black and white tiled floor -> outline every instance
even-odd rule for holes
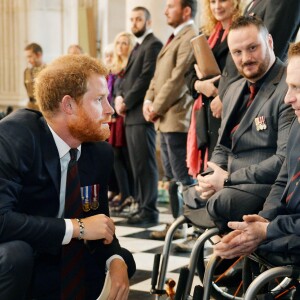
[[[141,299],[146,300],[155,299],[155,296],[150,294],[149,292],[151,288],[151,278],[153,266],[154,256],[157,253],[162,253],[164,242],[150,239],[149,236],[150,232],[154,230],[164,230],[164,223],[170,223],[174,220],[172,216],[168,211],[168,204],[159,204],[159,211],[160,209],[159,225],[150,227],[146,225],[142,226],[134,227],[127,225],[125,217],[113,217],[116,225],[116,233],[121,245],[131,251],[136,262],[137,270],[130,282],[130,289],[129,300],[139,300]],[[171,254],[169,260],[166,278],[171,278],[178,282],[179,273],[181,268],[188,265],[189,259],[189,254],[178,253],[171,250]],[[200,279],[196,276],[193,284],[200,284]],[[173,240],[173,244],[182,242],[183,239]],[[192,231],[190,227],[187,232]],[[161,299],[166,299],[166,297],[161,297]]]

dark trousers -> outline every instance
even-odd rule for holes
[[[172,133],[161,133],[160,138],[161,156],[164,172],[166,177],[170,179],[174,179],[180,182],[184,185],[189,185],[193,183],[192,179],[188,173],[188,169],[186,163],[186,157],[187,133],[177,132]]]
[[[27,243],[20,241],[14,241],[0,244],[0,299],[19,300],[26,299],[26,295],[29,287],[32,275],[33,268],[34,262],[34,258],[32,249]]]
[[[61,263],[60,259],[60,255],[40,254],[35,254],[30,246],[26,243],[22,241],[15,241],[0,244],[0,299],[19,300],[27,299],[42,300],[47,300],[60,299],[60,267]],[[90,300],[95,300],[99,295],[103,285],[105,277],[105,261],[99,262],[102,259],[91,256],[86,248],[85,262],[86,278],[86,290],[87,294],[85,299]],[[128,267],[128,276],[131,277],[135,271],[135,263],[132,255],[128,250],[121,248],[121,255],[124,259]]]
[[[223,188],[223,189],[216,193],[207,200],[202,200],[199,194],[196,200],[199,204],[203,203],[202,207],[195,209],[188,207],[185,208],[184,215],[194,224],[202,229],[211,228],[217,226],[221,232],[228,232],[229,230],[226,224],[230,221],[241,221],[244,214],[257,214],[262,208],[266,198],[270,191],[271,185],[255,184],[244,184],[242,185],[237,185]],[[185,195],[196,198],[196,193],[186,193]],[[184,198],[185,203],[192,203],[194,199],[188,199]],[[194,189],[194,186],[189,188]]]
[[[147,213],[158,213],[156,206],[157,196],[158,174],[156,158],[156,133],[153,124],[141,124],[137,125],[126,125],[125,129],[127,145],[134,179],[136,200],[140,203],[140,211]]]
[[[121,201],[124,201],[127,197],[135,195],[134,194],[134,187],[133,176],[131,168],[127,146],[123,146],[121,147],[113,147],[114,153],[114,168],[115,174],[118,184],[119,190],[121,194]]]

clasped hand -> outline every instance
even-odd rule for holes
[[[214,248],[214,254],[223,258],[229,259],[240,256],[248,255],[257,249],[260,243],[266,239],[267,233],[267,228],[269,221],[258,215],[244,215],[243,218],[243,222],[229,222],[228,227],[235,230],[224,236],[218,244]]]
[[[157,120],[158,116],[154,111],[153,106],[153,104],[147,101],[148,102],[144,102],[143,107],[143,113],[144,117],[147,122],[153,122],[153,123]]]
[[[199,174],[197,178],[199,185],[194,188],[200,193],[201,198],[205,200],[210,198],[214,193],[222,189],[224,185],[224,181],[228,176],[228,172],[219,167],[219,166],[212,162],[208,162],[208,167],[212,169],[214,173],[204,176],[203,176]]]
[[[113,239],[115,232],[115,227],[114,222],[110,218],[103,214],[98,214],[93,216],[82,219],[82,221],[84,224],[85,229],[83,238],[86,240],[95,240],[102,239],[104,240],[104,244],[110,244],[113,240]]]
[[[124,102],[124,98],[121,96],[117,96],[115,99],[115,109],[117,114],[124,117],[126,112],[126,106]]]

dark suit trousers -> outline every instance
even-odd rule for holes
[[[61,267],[60,254],[56,255],[42,254],[34,255],[32,248],[26,243],[22,241],[14,241],[0,244],[0,299],[19,300],[27,299],[42,300],[47,300],[60,299],[60,284],[61,280],[60,273]],[[86,249],[85,255],[86,285],[86,300],[95,300],[99,295],[103,285],[105,277],[105,266],[106,262],[98,255],[93,255]],[[128,250],[121,248],[120,253],[128,267],[128,276],[131,277],[135,271],[135,263],[132,255]]]
[[[0,246],[0,299],[19,300],[26,299],[26,294],[29,287],[32,274],[34,261],[32,248],[26,243],[21,241],[11,241],[13,242],[1,243]]]
[[[126,140],[134,179],[135,191],[135,198],[140,204],[140,209],[146,213],[157,213],[158,211],[156,207],[157,196],[158,176],[156,157],[156,133],[153,124],[149,124],[125,125]]]
[[[230,221],[241,221],[244,214],[257,214],[262,208],[266,198],[270,191],[272,185],[248,184],[250,185],[243,184],[243,189],[241,189],[239,185],[227,187],[224,188],[210,197],[207,201],[200,198],[197,192],[196,195],[198,203],[203,203],[203,207],[195,209],[189,208],[187,205],[184,210],[184,214],[193,224],[202,229],[212,228],[217,226],[221,232],[228,232],[229,230],[226,224]],[[185,197],[185,202],[188,202]],[[193,189],[195,187],[189,187]],[[189,194],[193,196],[193,193]]]
[[[208,201],[206,206],[207,212],[212,220],[222,232],[228,231],[227,223],[230,221],[241,221],[244,214],[257,214],[262,208],[266,198],[270,191],[272,185],[248,184],[249,185],[243,184],[242,188],[238,185],[227,187],[225,187],[221,190],[212,196]]]

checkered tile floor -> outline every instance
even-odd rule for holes
[[[145,226],[134,227],[127,225],[125,217],[113,217],[116,225],[116,234],[122,246],[132,252],[137,266],[137,270],[130,283],[130,289],[129,300],[137,300],[144,299],[142,300],[155,299],[155,296],[150,294],[149,292],[151,288],[151,278],[153,266],[154,255],[157,253],[162,253],[164,241],[160,241],[149,239],[150,232],[154,230],[163,230],[165,226],[162,224],[171,223],[173,220],[172,214],[168,213],[168,204],[160,204],[159,207],[160,212],[159,225],[151,227]],[[167,274],[167,278],[171,278],[178,282],[179,273],[181,268],[188,265],[189,259],[188,260],[189,254],[178,253],[171,250],[171,254],[169,260]],[[200,284],[199,278],[195,276],[194,284]],[[183,239],[173,240],[173,244],[182,242]],[[161,299],[166,299],[166,297],[161,297]],[[193,230],[190,227],[188,231]]]

